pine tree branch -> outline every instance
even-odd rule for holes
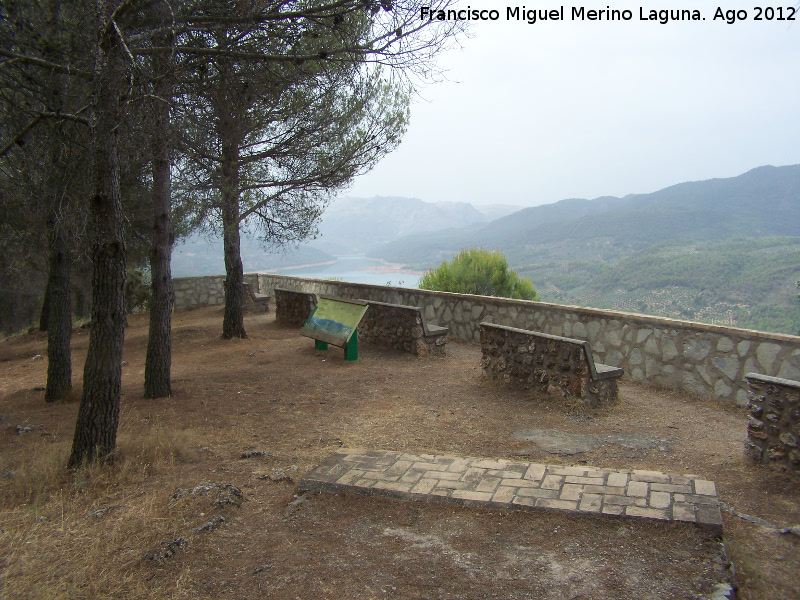
[[[14,52],[0,48],[0,56],[5,56],[20,62],[44,68],[54,72],[83,78],[89,80],[94,79],[94,73],[89,72],[67,66],[54,63],[41,59]],[[9,64],[6,61],[4,65]]]
[[[40,122],[46,119],[62,119],[77,122],[89,126],[90,124],[89,120],[76,114],[67,114],[47,112],[40,113],[24,127],[4,146],[0,150],[0,158],[8,152],[17,144],[22,145],[24,136]]]

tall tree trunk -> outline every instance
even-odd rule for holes
[[[234,337],[245,338],[243,294],[243,267],[240,250],[239,207],[239,143],[231,139],[230,132],[223,122],[222,170],[223,180],[221,193],[222,207],[224,254],[226,277],[224,286],[225,300],[223,323],[223,339],[229,339]]]
[[[118,41],[110,28],[106,27],[104,37],[98,45],[98,58],[95,85],[95,115],[92,138],[93,172],[91,210],[94,239],[92,250],[93,267],[92,284],[92,317],[89,346],[83,377],[83,391],[68,466],[73,469],[87,462],[110,460],[115,447],[119,416],[122,352],[124,340],[125,309],[126,251],[123,228],[118,162],[117,133],[124,106],[125,68]],[[106,2],[101,8],[104,21],[109,19],[110,11]]]
[[[46,285],[45,292],[40,314],[39,325],[39,331],[48,331],[49,318],[50,298],[51,291],[50,288],[50,278],[49,276]]]
[[[150,310],[149,332],[145,370],[144,398],[171,397],[170,371],[171,367],[171,319],[172,297],[171,256],[173,239],[171,212],[170,165],[170,109],[168,103],[172,96],[172,79],[166,72],[167,59],[157,54],[153,60],[155,74],[161,75],[154,87],[152,149],[153,199],[154,233],[150,256],[152,295]]]
[[[45,401],[50,402],[64,398],[71,389],[71,378],[72,370],[70,349],[72,326],[70,276],[70,250],[65,228],[69,216],[68,201],[64,191],[63,177],[68,167],[61,141],[64,135],[60,124],[56,122],[50,127],[49,169],[46,192],[48,203],[47,236],[49,259],[49,271],[45,297],[46,308],[41,313],[40,328],[48,331],[48,365]],[[49,83],[49,108],[56,113],[62,111],[66,84],[63,75],[51,73]],[[64,35],[58,0],[50,0],[48,4],[48,38],[55,45]],[[45,50],[45,56],[49,58],[50,48]]]
[[[47,326],[48,336],[48,365],[45,401],[50,402],[61,399],[71,390],[71,376],[72,372],[70,343],[72,328],[69,249],[58,214],[58,208],[54,206],[52,215],[48,222],[49,266],[49,273],[47,286],[48,308],[48,322]]]
[[[170,377],[171,361],[171,326],[172,284],[171,269],[172,231],[171,212],[168,149],[158,158],[154,153],[153,170],[153,186],[154,236],[150,256],[152,296],[150,310],[149,333],[145,368],[145,398],[169,397],[171,393]]]

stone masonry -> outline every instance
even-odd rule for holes
[[[582,341],[481,322],[482,368],[485,376],[527,389],[532,388],[540,393],[559,393],[565,396],[581,399],[585,405],[593,408],[616,404],[618,397],[617,380],[624,372],[620,369],[594,363],[588,345]]]
[[[627,378],[660,387],[681,390],[695,395],[745,407],[748,401],[745,374],[752,373],[800,381],[800,336],[767,333],[622,312],[548,303],[305,278],[260,273],[245,275],[245,281],[252,284],[251,277],[257,277],[259,293],[270,294],[275,287],[292,289],[324,295],[422,307],[425,320],[447,327],[451,338],[478,343],[480,338],[479,323],[483,321],[588,341],[596,362],[624,369]],[[223,302],[223,276],[175,279],[176,310]]]
[[[748,435],[745,445],[745,454],[754,461],[767,465],[778,466],[796,474],[800,474],[800,382],[749,373],[745,376],[750,387],[749,396],[750,417],[748,427]]]
[[[315,294],[290,290],[279,288],[274,288],[276,320],[286,324],[300,327],[305,324],[316,306],[317,302],[317,298]]]
[[[427,324],[419,307],[399,305],[370,301],[368,309],[358,329],[359,339],[365,342],[412,353],[417,356],[436,355],[444,355],[448,332],[446,328]]]
[[[722,526],[721,512],[714,483],[694,475],[675,475],[639,470],[618,471],[587,466],[562,466],[494,459],[475,458],[407,452],[369,451],[341,449],[302,479],[299,485],[301,491],[343,492],[385,496],[405,500],[444,503],[503,509],[548,509],[587,514],[642,518],[693,523],[720,531]]]
[[[180,311],[204,306],[224,304],[224,289],[225,275],[210,276],[183,278],[173,278],[173,287],[175,299],[175,308]],[[254,292],[270,294],[259,289],[259,283],[257,274],[244,274],[243,283],[249,284]]]
[[[297,289],[346,298],[357,298],[422,307],[426,320],[449,328],[451,338],[479,343],[479,323],[483,321],[588,341],[596,362],[624,369],[627,378],[663,388],[682,390],[694,395],[741,406],[747,405],[747,387],[743,375],[751,372],[800,381],[800,336],[768,333],[613,311],[529,301],[342,282],[292,278],[276,275],[258,274],[262,291],[276,287],[288,287],[288,280]]]
[[[246,313],[247,312],[267,313],[269,309],[269,302],[271,298],[269,295],[262,294],[255,292],[249,283],[245,282],[243,285],[243,307]]]

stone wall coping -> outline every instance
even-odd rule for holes
[[[377,288],[397,291],[402,292],[426,292],[429,294],[441,294],[446,293],[414,288],[408,288],[396,286],[390,286],[343,281],[336,279],[326,279],[310,278],[266,272],[261,271],[254,274],[270,277],[277,277],[313,284],[321,284],[344,285],[349,287],[358,288],[365,290],[369,290]],[[194,279],[191,277],[184,279]],[[457,293],[452,295],[459,296]]]
[[[399,308],[408,310],[419,311],[422,309],[418,306],[404,305],[392,303],[382,302],[370,300],[362,300],[366,302],[371,305],[378,305],[382,306]]]
[[[754,373],[747,373],[744,379],[770,384],[776,384],[797,389],[800,390],[800,382],[792,380],[770,376]]]
[[[351,287],[366,290],[381,288],[402,293],[412,293],[471,301],[477,303],[491,302],[501,306],[513,306],[517,307],[534,306],[538,309],[551,310],[555,312],[570,312],[603,318],[619,319],[647,325],[649,324],[678,329],[713,332],[728,335],[749,338],[758,338],[789,343],[800,347],[800,336],[766,332],[726,326],[708,324],[691,321],[685,321],[663,317],[573,305],[542,302],[489,296],[465,294],[392,286],[387,286],[297,277],[271,273],[260,273],[269,276],[284,277],[316,284],[322,283],[341,284]]]
[[[571,338],[535,331],[512,327],[488,322],[482,322],[478,325],[482,326],[506,330],[522,334],[533,335],[556,341],[563,341],[580,345],[587,345],[588,341]]]
[[[274,287],[273,289],[274,291],[278,291],[290,293],[299,294],[316,298],[316,294],[312,292],[306,292],[297,290],[293,290],[284,288]]]
[[[369,304],[369,302],[365,300],[345,298],[324,295],[320,295],[319,298],[333,301],[345,303],[354,304],[365,306]]]
[[[203,276],[199,276],[179,277],[173,278],[173,282],[177,282],[197,280],[224,278],[227,277],[224,275],[207,275]]]

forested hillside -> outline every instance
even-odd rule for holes
[[[781,167],[760,167],[737,177],[679,184],[650,194],[630,195],[623,198],[604,197],[593,200],[572,199],[523,210],[480,227],[447,230],[432,236],[410,236],[374,249],[373,256],[422,268],[434,266],[462,248],[480,246],[504,251],[512,267],[533,280],[543,299],[795,334],[800,330],[800,307],[795,284],[800,278],[800,233],[800,165]]]
[[[796,334],[800,329],[800,303],[794,283],[800,278],[800,237],[787,238],[763,238],[701,244],[690,242],[664,242],[633,254],[612,265],[584,261],[552,262],[522,267],[519,271],[533,280],[542,296],[547,300],[665,316],[747,328]]]

